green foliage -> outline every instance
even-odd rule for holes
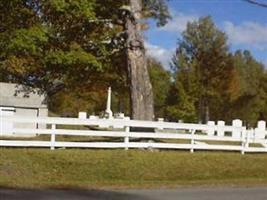
[[[83,0],[68,1],[64,0],[49,0],[47,1],[42,1],[42,5],[45,7],[47,6],[51,8],[54,12],[60,15],[61,14],[68,16],[74,16],[78,18],[83,17],[91,19],[95,18],[94,8],[96,3],[95,0],[89,0],[91,1]],[[66,21],[67,21],[67,19],[63,20]]]
[[[169,12],[168,7],[165,0],[144,0],[143,2],[144,6],[143,6],[144,11],[144,15],[147,17],[151,17],[157,20],[157,26],[162,26],[166,24],[171,17]]]
[[[152,58],[148,58],[148,67],[150,78],[151,83],[153,88],[154,102],[155,117],[165,117],[165,107],[167,98],[171,83],[171,75],[169,71],[165,70],[161,64]]]
[[[47,42],[48,42],[48,37],[47,32],[45,27],[39,26],[34,26],[27,29],[24,28],[15,30],[13,34],[12,38],[7,46],[6,51],[7,54],[13,54],[18,55],[22,54],[27,55],[33,55],[38,56],[39,53],[39,56],[42,50],[42,46]]]
[[[99,45],[98,49],[89,46],[94,40],[101,39],[94,36],[97,30],[105,30],[104,26],[95,26],[88,27],[89,20],[95,19],[95,11],[96,3],[93,1],[65,1],[61,0],[53,1],[25,1],[20,2],[13,1],[8,5],[9,11],[6,18],[16,24],[15,18],[20,15],[24,16],[24,22],[23,26],[13,26],[9,27],[3,24],[3,33],[0,37],[0,41],[5,41],[0,43],[4,53],[1,53],[0,63],[1,68],[5,73],[10,75],[12,81],[29,85],[37,86],[49,93],[55,82],[61,82],[61,84],[67,86],[74,80],[79,78],[72,78],[76,76],[85,81],[89,78],[86,72],[91,76],[93,72],[97,72],[103,70],[104,63],[103,62],[104,58],[108,56],[105,45]],[[24,13],[31,13],[27,15]]]
[[[233,86],[234,89],[229,91],[230,99],[229,106],[226,110],[229,118],[239,118],[245,121],[249,125],[254,126],[258,120],[266,118],[266,102],[267,95],[266,84],[266,73],[264,68],[262,64],[256,61],[252,56],[249,51],[237,51],[232,57],[236,75],[238,80],[235,86]]]
[[[81,48],[73,49],[71,48],[70,50],[65,52],[61,50],[48,52],[46,56],[45,57],[45,62],[47,66],[51,65],[58,66],[56,65],[64,66],[68,66],[75,67],[75,66],[79,67],[84,66],[84,71],[90,71],[88,70],[94,68],[97,70],[101,70],[102,66],[92,54],[88,53],[82,49]]]
[[[176,54],[173,59],[173,64],[172,66],[175,72],[176,85],[175,87],[179,96],[176,101],[178,110],[174,111],[180,119],[197,119],[203,122],[208,120],[210,114],[214,110],[212,102],[219,101],[228,81],[228,75],[231,71],[231,67],[229,64],[229,59],[226,38],[225,34],[217,29],[210,17],[205,17],[191,23],[188,23],[187,28],[182,34],[182,39],[178,41],[178,47],[176,51]],[[190,117],[185,117],[184,111]],[[169,110],[173,110],[170,107]]]
[[[196,113],[196,109],[194,103],[195,102],[193,97],[188,94],[189,91],[185,91],[185,89],[179,81],[172,85],[168,94],[168,97],[166,107],[166,115],[169,120],[173,121],[182,120],[185,122],[196,122],[197,120]]]

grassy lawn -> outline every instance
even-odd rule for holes
[[[199,185],[267,185],[267,154],[248,154],[243,156],[239,153],[207,152],[197,152],[193,154],[181,151],[165,151],[153,152],[141,150],[91,150],[71,149],[51,151],[47,149],[22,149],[0,148],[0,186],[5,187],[40,188],[66,188],[70,187],[81,188],[104,188],[108,187],[113,188],[132,188],[169,187]]]

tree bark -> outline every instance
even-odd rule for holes
[[[131,118],[139,120],[153,120],[154,116],[153,97],[152,86],[150,80],[148,71],[144,45],[144,41],[142,33],[140,21],[141,20],[142,0],[130,0],[130,10],[125,19],[125,23],[126,41],[127,71],[130,88],[131,114]]]

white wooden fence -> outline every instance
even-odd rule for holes
[[[234,120],[232,125],[225,125],[224,121],[212,122],[206,124],[174,123],[159,121],[142,121],[126,119],[100,119],[74,118],[63,118],[55,117],[37,118],[0,116],[0,146],[5,147],[48,147],[52,149],[59,148],[122,148],[126,149],[133,148],[164,149],[178,149],[189,150],[193,152],[196,150],[209,150],[232,151],[238,151],[243,154],[246,152],[267,152],[267,143],[265,137],[267,133],[265,127],[265,122],[260,121],[257,128],[249,130],[242,126],[242,121],[238,120]],[[45,124],[47,129],[33,129],[12,127],[12,135],[6,135],[3,131],[3,123],[27,124],[28,123]],[[92,140],[88,141],[58,141],[57,137],[63,136],[81,136],[93,139],[94,137],[123,138],[116,142],[103,140],[99,142]],[[39,135],[49,135],[49,141],[40,140],[38,141],[30,139],[21,139],[17,137],[25,135],[25,134],[34,136]],[[151,130],[142,132],[129,131],[134,128],[143,128],[143,130]],[[86,130],[79,130],[79,127],[87,127]],[[67,126],[73,127],[75,128],[67,128]],[[9,136],[15,136],[13,139]]]

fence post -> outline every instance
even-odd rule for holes
[[[53,150],[55,149],[55,141],[56,137],[55,132],[56,128],[56,124],[52,124],[52,130],[53,130],[51,134],[51,145],[50,149]]]
[[[249,133],[245,127],[243,127],[242,130],[241,135],[242,139],[241,148],[242,146],[241,154],[244,155],[246,150],[247,147],[248,149],[249,145]]]
[[[247,132],[245,126],[243,129],[244,134],[245,132],[246,134],[246,139],[245,150],[248,148],[249,148],[250,136],[251,135]],[[245,153],[245,151],[243,152]]]
[[[195,130],[191,130],[191,147],[190,152],[193,153],[194,153],[194,147],[195,139],[194,141]]]
[[[129,148],[129,138],[128,134],[130,131],[130,127],[128,126],[125,127],[125,131],[127,134],[128,135],[124,137],[125,149],[126,150],[130,149]]]
[[[125,149],[126,150],[130,149],[129,148],[129,138],[130,126],[126,126],[125,129],[126,136],[124,137]],[[125,117],[122,119],[126,120],[130,120],[130,117]]]

